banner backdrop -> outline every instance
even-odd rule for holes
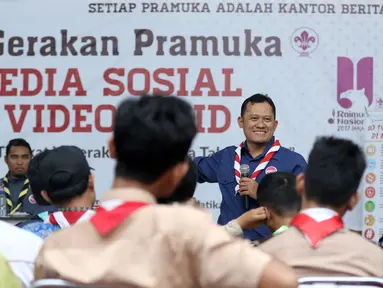
[[[276,103],[279,125],[276,134],[284,147],[292,147],[306,158],[316,135],[332,134],[353,139],[363,144],[365,108],[382,105],[383,41],[381,32],[383,8],[380,0],[338,1],[260,1],[150,1],[52,1],[2,0],[0,4],[0,87],[1,133],[0,156],[4,157],[6,143],[12,138],[23,137],[31,143],[35,153],[43,149],[65,144],[73,144],[81,147],[95,170],[97,194],[101,196],[110,187],[113,177],[114,162],[110,159],[106,144],[112,130],[115,107],[124,97],[133,97],[150,92],[176,95],[190,102],[194,107],[198,120],[199,133],[190,152],[191,156],[209,155],[229,145],[238,145],[244,137],[236,122],[243,99],[255,93],[267,93]],[[221,197],[216,184],[203,184],[198,186],[197,197],[205,207],[209,208],[214,219],[218,216]],[[358,230],[362,228],[362,206],[346,216],[347,226]],[[0,166],[0,172],[3,176],[7,171],[5,164]]]
[[[381,170],[383,166],[383,112],[376,112],[374,113],[369,113],[365,123],[365,135],[364,148],[367,158],[367,168],[363,180],[363,195],[362,199],[363,209],[363,234],[365,238],[377,242],[383,234],[383,176]]]

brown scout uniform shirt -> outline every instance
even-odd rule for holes
[[[299,277],[318,276],[349,276],[372,277],[383,277],[383,249],[366,240],[359,235],[346,229],[342,229],[328,236],[320,242],[317,248],[312,248],[303,234],[295,227],[290,227],[288,230],[274,237],[257,247],[267,253],[278,258],[293,268]]]
[[[121,284],[127,287],[151,287],[156,288],[193,287],[257,287],[261,273],[272,257],[253,247],[245,240],[233,238],[223,229],[213,224],[208,214],[195,208],[183,205],[150,205],[141,208],[131,215],[109,235],[105,237],[100,236],[90,222],[80,223],[55,233],[48,237],[36,260],[35,273],[36,279],[49,278],[59,278],[71,281],[89,284]],[[101,203],[111,200],[134,201],[143,201],[151,204],[155,204],[155,198],[147,192],[139,189],[115,189],[106,194]]]

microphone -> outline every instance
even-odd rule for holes
[[[241,164],[243,165],[240,165],[240,174],[241,178],[247,178],[249,177],[250,169],[249,165],[245,164]],[[247,195],[245,195],[245,210],[248,211],[249,209],[249,196]]]

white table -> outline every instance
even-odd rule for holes
[[[21,222],[27,221],[31,219],[31,215],[30,215],[26,213],[16,213],[18,214],[14,214],[5,216],[0,216],[0,221],[3,221],[13,225],[15,225]]]

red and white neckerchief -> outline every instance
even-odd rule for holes
[[[317,248],[319,243],[325,238],[330,235],[345,227],[342,218],[335,211],[325,208],[312,208],[303,211],[294,217],[290,225],[294,226],[300,230],[304,234],[306,238],[309,242],[312,248]]]
[[[267,152],[254,171],[251,175],[251,179],[255,180],[256,178],[265,168],[274,155],[280,148],[281,146],[279,141],[276,137],[275,140],[271,147]],[[241,176],[240,170],[241,160],[241,151],[242,147],[246,144],[243,142],[236,148],[235,152],[236,154],[234,164],[235,177],[238,184],[236,185],[235,190],[235,194],[237,194],[239,190],[239,183]]]
[[[132,214],[137,210],[141,208],[149,205],[149,203],[145,202],[131,201],[127,202],[123,202],[119,200],[112,200],[103,202],[99,205],[97,211],[90,221],[101,236],[105,236],[109,234],[128,218]]]
[[[95,212],[96,211],[90,210],[86,210],[88,211],[58,211],[51,214],[49,216],[44,222],[49,224],[56,225],[60,226],[61,229],[63,229],[70,226],[90,219],[94,216]]]

